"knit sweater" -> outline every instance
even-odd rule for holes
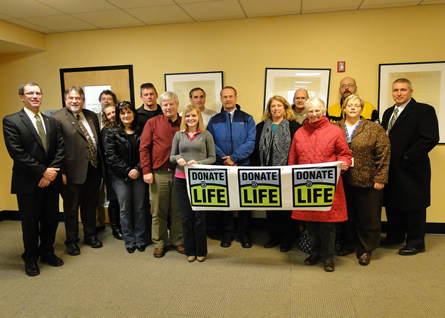
[[[206,130],[205,130],[197,134],[193,140],[189,140],[187,133],[184,131],[178,131],[173,138],[170,159],[173,164],[176,164],[178,159],[183,158],[187,162],[191,160],[201,161],[201,164],[205,164],[210,165],[214,163],[216,159],[214,141],[212,135]],[[176,172],[184,173],[184,166],[176,165]]]

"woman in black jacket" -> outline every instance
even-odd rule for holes
[[[252,165],[261,166],[282,166],[288,164],[288,156],[293,136],[297,130],[301,125],[295,121],[295,115],[288,102],[282,96],[273,96],[269,100],[261,121],[256,127],[257,131],[254,152],[252,156]],[[270,248],[280,244],[280,251],[285,252],[290,250],[297,233],[297,221],[291,218],[292,211],[267,211],[266,213],[270,236],[270,240],[263,247]]]
[[[146,222],[148,207],[148,185],[143,181],[140,164],[139,153],[139,148],[141,131],[137,125],[137,114],[133,105],[129,102],[123,101],[116,106],[116,127],[112,127],[106,134],[105,151],[108,165],[111,175],[113,186],[117,194],[120,208],[120,214],[123,236],[126,248],[129,253],[133,253],[137,249],[141,252],[145,251],[147,244],[147,235]]]

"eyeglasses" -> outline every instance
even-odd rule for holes
[[[349,104],[349,103],[344,107],[347,108],[361,108],[361,104],[357,103],[353,104]]]
[[[344,88],[348,88],[346,87],[351,88],[356,86],[356,85],[352,83],[348,83],[350,84],[343,84],[339,87]]]
[[[123,101],[119,103],[118,102],[117,107],[123,107],[131,105],[131,103],[127,101]]]

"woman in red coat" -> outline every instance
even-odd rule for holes
[[[343,132],[340,128],[331,124],[326,116],[326,107],[324,103],[321,99],[315,97],[309,99],[305,105],[308,115],[308,119],[300,129],[295,133],[289,154],[289,165],[304,164],[312,164],[339,161],[343,162],[341,166],[342,171],[346,171],[351,163],[352,156]],[[312,248],[312,254],[303,262],[307,265],[313,265],[323,258],[323,266],[325,271],[330,272],[335,270],[334,256],[335,248],[335,222],[341,222],[347,220],[347,215],[345,195],[341,177],[339,179],[332,206],[330,211],[303,211],[295,210],[292,214],[292,218],[305,221]]]

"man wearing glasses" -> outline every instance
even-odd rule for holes
[[[19,87],[19,95],[24,107],[18,112],[3,118],[3,129],[6,147],[14,163],[12,178],[11,193],[16,193],[23,234],[24,252],[21,256],[25,262],[25,273],[29,276],[35,276],[41,274],[37,262],[40,256],[41,262],[54,266],[62,266],[65,262],[54,254],[54,244],[59,218],[59,192],[61,183],[60,170],[64,156],[64,146],[62,136],[55,119],[43,115],[40,111],[42,99],[42,92],[38,84],[33,82],[29,82]]]
[[[341,80],[340,85],[339,91],[341,98],[338,104],[329,106],[327,116],[331,120],[340,120],[343,118],[342,113],[342,108],[344,100],[351,94],[356,94],[357,88],[356,82],[354,78],[346,77]],[[374,106],[368,102],[365,101],[365,103],[362,114],[362,117],[372,121],[378,122],[379,120],[378,112]]]

